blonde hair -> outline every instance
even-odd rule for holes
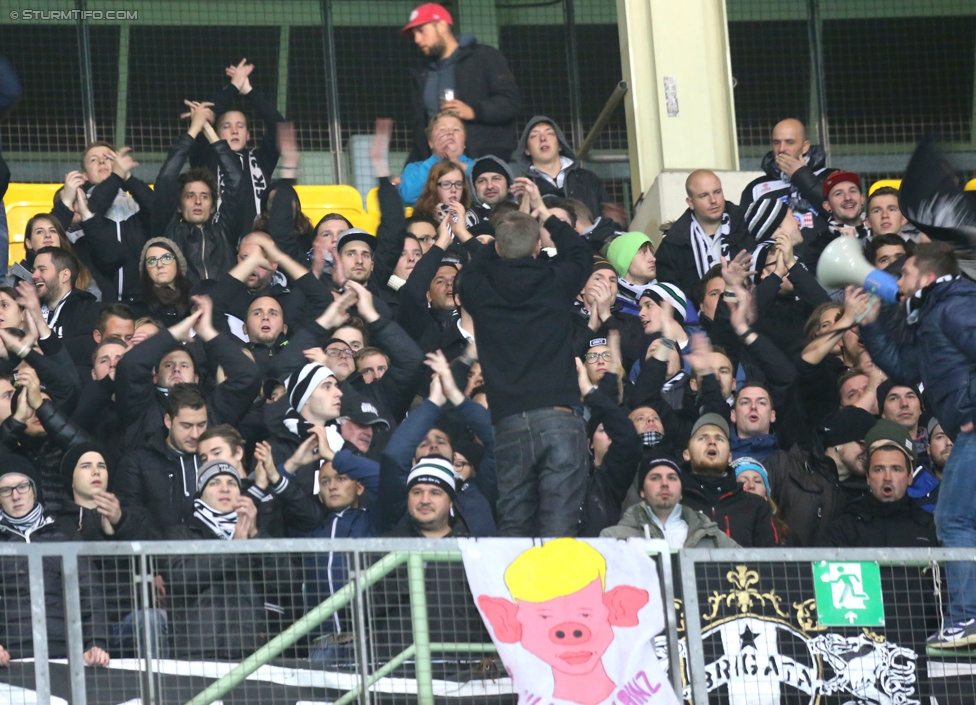
[[[596,578],[600,579],[601,589],[605,589],[606,561],[598,551],[588,544],[572,538],[559,538],[531,548],[520,554],[505,571],[504,580],[514,600],[538,603],[573,594],[589,585]]]

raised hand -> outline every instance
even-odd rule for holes
[[[202,315],[202,311],[198,309],[186,318],[167,329],[176,341],[185,343],[190,342],[191,338],[190,333],[194,328]]]
[[[726,260],[724,257],[720,259],[722,267],[722,277],[726,284],[731,287],[743,284],[746,279],[756,273],[751,267],[752,259],[751,254],[744,250],[739,253],[731,260]]]
[[[231,84],[235,86],[240,93],[245,95],[252,90],[249,79],[250,74],[254,71],[254,65],[247,63],[246,56],[236,65],[231,65],[225,68],[225,73],[231,80]]]
[[[198,308],[199,316],[194,327],[196,334],[200,337],[203,342],[207,342],[217,337],[218,333],[213,324],[213,300],[208,296],[204,295],[192,296],[191,299],[192,303]]]
[[[714,374],[714,366],[712,358],[713,349],[706,335],[702,333],[696,333],[691,338],[690,352],[684,353],[684,359],[688,361],[693,371],[700,377],[709,374]]]
[[[181,118],[190,118],[191,123],[188,129],[188,134],[192,137],[196,138],[205,127],[214,121],[214,116],[212,111],[213,103],[184,100],[184,104],[190,109],[186,112],[181,114]]]
[[[132,147],[126,146],[114,154],[114,158],[112,168],[114,173],[120,176],[124,182],[129,179],[132,169],[139,167],[139,163],[132,157]]]
[[[357,302],[357,292],[350,287],[338,298],[333,301],[330,305],[315,321],[323,328],[330,331],[339,327],[349,319],[349,315],[348,310]]]
[[[376,178],[390,177],[390,170],[388,153],[393,124],[393,120],[389,118],[377,118],[375,125],[374,138],[371,143],[369,153],[370,162]]]
[[[277,130],[277,140],[280,156],[281,169],[284,170],[297,168],[299,161],[299,153],[295,133],[294,124],[289,121],[278,123]]]
[[[346,282],[346,287],[351,289],[357,294],[357,310],[360,315],[367,323],[371,323],[379,319],[379,315],[374,306],[373,295],[367,288],[356,282],[350,280]]]
[[[431,384],[428,399],[436,405],[440,407],[445,406],[447,399],[442,386],[439,375],[435,373],[431,377]]]
[[[86,177],[84,173],[80,171],[75,170],[65,174],[64,186],[60,197],[63,204],[73,211],[77,193],[86,182]]]

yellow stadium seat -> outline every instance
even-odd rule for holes
[[[295,189],[302,206],[302,210],[314,226],[327,213],[337,213],[345,217],[355,226],[375,234],[379,220],[378,214],[367,213],[364,209],[362,196],[354,187],[346,185],[297,185]]]
[[[976,191],[976,177],[967,182],[965,186],[965,190],[970,191]]]
[[[379,218],[381,215],[381,210],[378,195],[378,187],[374,187],[367,193],[366,200],[367,212],[374,214]],[[412,216],[414,209],[410,206],[405,206],[405,216],[408,218]]]
[[[24,241],[26,224],[34,216],[40,213],[48,213],[52,211],[54,194],[63,184],[31,184],[11,183],[3,199],[8,226],[8,237],[9,245],[8,264],[22,261],[25,257]]]
[[[874,182],[870,187],[868,193],[869,196],[874,193],[877,189],[884,187],[889,187],[897,189],[900,189],[901,180],[897,179],[884,179]]]

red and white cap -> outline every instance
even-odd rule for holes
[[[402,28],[401,33],[407,35],[413,29],[428,23],[442,20],[453,26],[453,20],[451,14],[441,5],[434,3],[426,3],[419,6],[412,11],[406,25]]]

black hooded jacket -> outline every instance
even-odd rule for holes
[[[561,197],[578,199],[585,204],[595,218],[602,213],[601,203],[609,201],[602,179],[593,172],[582,167],[580,162],[561,129],[553,120],[545,116],[535,116],[526,124],[518,144],[516,162],[522,171],[522,175],[531,179],[539,187],[541,196],[554,195]],[[557,137],[561,156],[572,160],[573,164],[567,168],[561,188],[554,180],[532,167],[531,159],[526,153],[529,132],[540,122],[546,122],[552,125]]]

